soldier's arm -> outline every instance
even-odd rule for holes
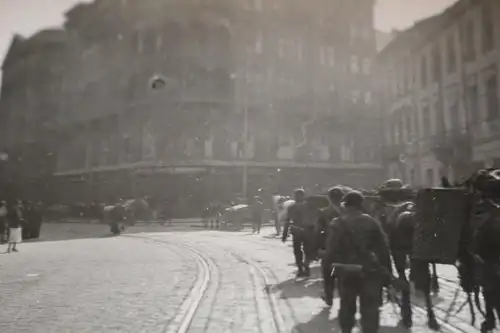
[[[291,214],[293,210],[294,206],[292,205],[293,206],[288,207],[286,214],[284,223],[283,228],[282,241],[285,242],[288,236],[289,228],[291,221]]]
[[[334,262],[334,256],[337,251],[339,244],[340,237],[342,237],[341,232],[338,227],[338,219],[334,219],[333,221],[329,223],[326,229],[326,234],[327,238],[326,239],[325,262],[330,265]]]
[[[375,227],[375,234],[376,240],[375,238],[376,243],[375,248],[376,248],[377,256],[380,262],[380,264],[392,271],[392,267],[391,263],[389,243],[387,235],[378,221],[370,217]]]

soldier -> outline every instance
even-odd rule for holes
[[[343,193],[341,187],[334,187],[328,190],[328,197],[330,202],[330,206],[322,210],[319,216],[317,230],[318,230],[317,239],[318,252],[325,250],[328,227],[332,220],[340,216],[341,214],[341,209],[340,205],[343,197]],[[324,286],[324,292],[325,294],[322,298],[328,306],[332,306],[333,302],[335,276],[332,273],[332,266],[325,260],[324,255],[321,263]]]
[[[335,219],[332,223],[329,232],[325,257],[326,264],[336,266],[336,273],[339,279],[340,304],[339,319],[342,333],[350,333],[354,327],[355,319],[357,298],[360,297],[361,326],[364,333],[377,333],[379,326],[379,308],[382,303],[382,287],[389,282],[390,274],[390,259],[387,238],[379,224],[367,214],[362,213],[364,196],[359,191],[351,191],[343,198],[343,216]]]
[[[263,204],[258,196],[254,196],[252,201],[251,203],[252,225],[253,233],[255,233],[259,234],[260,232],[261,227],[263,218]]]
[[[296,264],[298,268],[297,277],[302,277],[310,275],[309,263],[313,260],[315,250],[313,243],[315,228],[314,223],[317,221],[307,221],[307,209],[304,190],[299,189],[294,191],[294,197],[295,203],[289,207],[283,231],[282,240],[284,243],[286,240],[288,235],[289,227],[293,238],[293,248]]]

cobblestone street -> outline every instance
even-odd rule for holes
[[[107,237],[107,226],[49,224],[44,227],[43,241],[20,244],[20,253],[0,255],[0,333],[27,332],[229,332],[340,332],[336,321],[338,299],[331,310],[325,307],[320,298],[322,289],[319,267],[314,266],[311,279],[298,283],[294,278],[293,257],[289,242],[285,245],[272,235],[272,228],[265,228],[261,235],[253,235],[247,230],[239,232],[211,231],[196,229],[182,231],[165,227],[131,227],[125,235],[118,237]],[[441,293],[435,300],[437,316],[444,317],[456,290],[454,269],[440,267]],[[397,309],[390,303],[383,307],[382,333],[405,332],[396,328],[399,317]],[[478,332],[469,325],[468,310],[466,309],[442,327],[444,332]],[[413,332],[427,332],[425,313],[416,306]],[[463,303],[464,295],[460,294],[456,309]]]

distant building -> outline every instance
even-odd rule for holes
[[[56,192],[64,194],[64,200],[110,200],[119,196],[151,195],[164,197],[187,207],[199,206],[204,199],[217,197],[227,201],[246,186],[250,196],[260,188],[273,192],[288,192],[298,186],[305,186],[312,191],[337,183],[368,187],[379,182],[383,177],[378,154],[380,143],[380,116],[376,113],[372,88],[372,62],[376,53],[375,32],[373,28],[373,1],[306,4],[301,1],[274,2],[238,1],[214,3],[209,6],[182,1],[98,1],[78,5],[66,13],[65,31],[67,35],[66,69],[59,100],[61,112],[50,127],[57,132]],[[158,90],[152,89],[150,80],[155,74],[165,78],[165,88]]]
[[[387,32],[380,31],[376,30],[376,43],[377,51],[380,51],[386,47],[392,40],[398,32],[397,31]]]
[[[59,103],[64,72],[66,36],[65,31],[58,29],[42,30],[29,38],[24,38],[18,35],[13,36],[10,48],[4,60],[2,67],[3,73],[1,89],[0,110],[0,150],[6,153],[8,159],[2,163],[2,172],[0,178],[4,188],[14,189],[13,184],[17,184],[16,191],[23,187],[23,192],[17,192],[25,197],[39,196],[41,192],[48,184],[50,176],[53,172],[52,164],[55,153],[49,127],[48,126],[61,110]]]
[[[498,82],[498,73],[500,62],[500,3],[494,0],[474,1],[460,0],[441,14],[417,23],[411,28],[398,34],[379,56],[376,74],[381,87],[381,104],[385,114],[385,160],[390,176],[403,178],[408,182],[418,185],[437,185],[443,175],[457,179],[470,173],[473,169],[484,166],[488,160],[500,167],[500,142],[498,138],[500,131],[500,88]]]

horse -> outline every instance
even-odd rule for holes
[[[273,202],[273,208],[275,213],[274,216],[275,225],[277,236],[281,235],[281,227],[285,221],[288,212],[288,208],[293,205],[295,201],[285,196],[277,195],[272,196]]]
[[[458,260],[459,264],[458,268],[461,287],[467,294],[470,301],[471,294],[474,293],[476,305],[481,313],[485,318],[481,325],[481,332],[489,332],[496,328],[495,312],[500,317],[500,208],[500,196],[500,170],[494,169],[484,169],[476,172],[468,179],[462,183],[451,184],[446,177],[442,178],[442,187],[463,189],[468,195],[468,209],[470,217],[462,227],[459,248]],[[485,304],[485,312],[481,309],[479,297],[481,290]],[[472,315],[474,312],[472,302],[469,301]]]
[[[421,290],[424,294],[427,312],[428,326],[431,330],[439,330],[440,326],[436,319],[431,298],[431,291],[438,291],[437,274],[435,264],[432,264],[433,272],[432,277],[429,268],[429,262],[419,260],[412,258],[414,229],[415,223],[415,205],[412,199],[413,195],[411,189],[388,189],[378,191],[378,196],[367,196],[365,202],[365,210],[370,212],[373,217],[380,222],[388,237],[390,251],[399,280],[407,283],[411,280],[415,281],[416,289]],[[403,326],[409,328],[413,325],[411,303],[411,294],[409,289],[403,288],[401,291],[401,300],[402,322]],[[406,274],[406,269],[410,261],[410,280]]]
[[[128,199],[130,200],[121,201],[113,205],[109,205],[102,208],[102,215],[105,222],[112,223],[119,223],[127,220],[127,225],[133,225],[137,218],[150,218],[151,210],[149,204],[143,199]],[[122,225],[122,230],[124,229]]]

